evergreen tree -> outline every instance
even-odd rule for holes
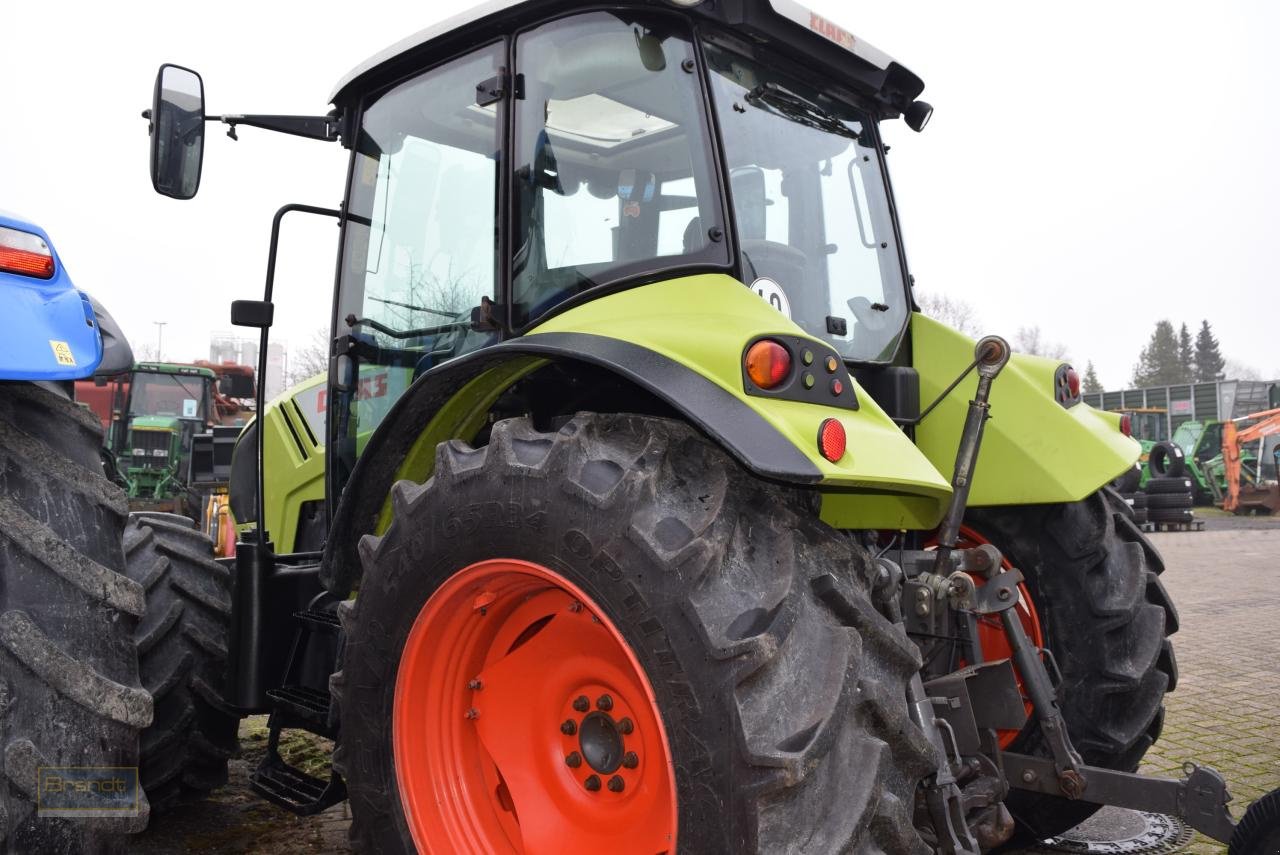
[[[1185,322],[1180,327],[1178,340],[1179,350],[1179,363],[1182,373],[1182,382],[1194,382],[1196,378],[1194,364],[1194,359],[1191,336]]]
[[[1218,342],[1212,333],[1208,321],[1204,320],[1196,337],[1194,357],[1195,379],[1200,382],[1207,382],[1222,379],[1225,366],[1225,360],[1220,351]]]
[[[1083,392],[1088,393],[1100,393],[1104,391],[1103,387],[1098,378],[1091,359],[1087,364],[1085,375],[1083,379]]]
[[[1140,354],[1139,360],[1134,369],[1132,384],[1137,387],[1171,385],[1185,382],[1180,360],[1178,338],[1171,323],[1167,320],[1157,321],[1156,326],[1149,341]]]

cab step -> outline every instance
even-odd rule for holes
[[[283,730],[303,730],[334,741],[337,736],[337,723],[331,715],[331,699],[327,687],[320,689],[318,676],[307,662],[319,664],[324,675],[332,672],[334,650],[342,644],[344,634],[334,611],[313,607],[293,613],[297,627],[295,639],[281,687],[265,691],[272,707],[268,722],[269,734],[266,755],[250,777],[251,788],[265,799],[297,815],[308,816],[322,811],[346,798],[345,784],[337,773],[331,771],[327,780],[316,777],[288,763],[278,752]]]
[[[332,739],[335,735],[330,723],[330,698],[328,693],[311,687],[297,685],[268,690],[266,694],[273,701],[274,711],[272,717],[286,719],[282,723],[286,726],[300,727],[318,735]]]
[[[335,612],[318,609],[306,609],[294,613],[294,617],[309,631],[331,634],[338,634],[342,632],[341,624]]]
[[[309,816],[321,812],[346,799],[346,790],[344,782],[336,773],[331,773],[328,781],[321,780],[290,765],[279,756],[273,747],[250,777],[250,788],[265,799],[299,816]]]

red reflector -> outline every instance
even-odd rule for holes
[[[834,418],[828,418],[821,423],[818,434],[818,444],[819,450],[823,457],[832,462],[837,462],[844,456],[846,449],[846,432],[841,422]]]
[[[1132,436],[1132,421],[1131,416],[1127,414],[1122,414],[1120,420],[1120,431],[1126,436]]]
[[[789,375],[791,367],[791,358],[789,352],[777,342],[765,338],[751,345],[745,356],[745,369],[752,382],[762,389],[772,389],[780,385]]]
[[[40,278],[51,278],[54,272],[54,261],[48,246],[39,236],[15,229],[0,227],[0,270]]]
[[[1073,368],[1068,368],[1066,372],[1066,377],[1069,394],[1073,398],[1077,398],[1080,394],[1081,381],[1078,372]]]
[[[0,270],[47,279],[53,276],[53,257],[43,256],[32,253],[0,247]]]

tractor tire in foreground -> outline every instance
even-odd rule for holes
[[[672,852],[927,852],[911,823],[917,782],[933,768],[932,748],[907,715],[905,683],[920,665],[916,647],[874,608],[868,596],[869,553],[815,520],[802,493],[758,482],[686,424],[640,416],[579,414],[555,433],[536,430],[526,418],[497,423],[485,448],[454,441],[439,445],[430,481],[395,485],[390,530],[361,542],[364,569],[357,599],[339,609],[348,635],[339,673],[331,681],[342,725],[334,763],[350,788],[354,846],[365,852]]]
[[[186,516],[158,513],[134,513],[124,534],[128,575],[146,590],[146,612],[136,632],[142,682],[155,701],[154,723],[141,736],[140,776],[152,808],[157,811],[201,798],[227,781],[227,761],[237,750],[239,717],[227,712],[218,699],[227,663],[227,639],[231,611],[230,572],[213,560],[211,542]]]
[[[968,523],[1004,553],[1026,576],[1026,584],[1043,629],[1046,644],[1064,674],[1058,697],[1073,742],[1087,764],[1128,771],[1135,770],[1149,746],[1158,738],[1164,720],[1163,696],[1176,684],[1176,665],[1168,636],[1177,630],[1177,614],[1158,577],[1164,567],[1158,554],[1132,520],[1132,511],[1116,493],[1105,489],[1078,503],[971,511]],[[1015,790],[1005,802],[1018,824],[1013,845],[1051,837],[1073,827],[1097,811],[1099,806]],[[1033,720],[1011,745],[1009,750],[1049,754],[1038,727]]]
[[[121,537],[127,514],[125,495],[105,478],[99,453],[103,433],[96,417],[55,392],[29,383],[0,383],[0,852],[100,851],[111,846],[114,837],[143,829],[150,813],[145,795],[138,793],[137,816],[55,818],[37,816],[38,768],[43,766],[136,767],[140,731],[152,722],[152,700],[140,684],[134,630],[144,610],[143,588],[125,576]]]
[[[1231,838],[1228,849],[1228,855],[1280,855],[1280,788],[1269,792],[1249,806],[1235,830]]]

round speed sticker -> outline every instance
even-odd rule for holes
[[[789,319],[791,318],[791,311],[789,301],[781,286],[775,281],[766,277],[762,277],[755,280],[751,286],[752,290],[768,303]]]

